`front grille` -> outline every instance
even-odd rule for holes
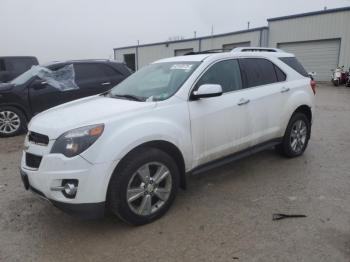
[[[41,156],[33,155],[35,154],[26,153],[26,164],[27,166],[33,168],[37,168],[35,169],[39,168],[42,158]]]
[[[33,132],[29,132],[28,139],[30,142],[41,145],[46,145],[44,146],[48,145],[49,141],[49,137],[48,136]]]

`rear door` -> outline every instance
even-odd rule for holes
[[[89,96],[99,94],[104,92],[110,89],[124,78],[122,74],[110,66],[102,63],[76,63],[74,65],[76,81],[77,85],[81,88],[81,97]]]
[[[244,85],[245,89],[243,98],[249,100],[249,105],[248,118],[250,119],[249,124],[249,134],[247,138],[250,147],[276,138],[280,135],[281,129],[283,108],[290,88],[286,79],[286,74],[271,61],[263,58],[243,58],[239,60],[241,67]]]

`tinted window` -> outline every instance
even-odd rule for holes
[[[6,69],[5,65],[5,61],[2,59],[0,59],[0,71],[5,71]]]
[[[75,73],[76,77],[76,80],[99,80],[108,78],[109,76],[105,69],[105,68],[98,64],[94,64],[90,63],[92,64],[74,64]]]
[[[242,89],[242,84],[240,70],[239,65],[237,60],[226,60],[217,63],[207,70],[197,83],[195,89],[198,89],[199,86],[205,84],[220,84],[222,88],[224,93],[236,90]]]
[[[274,66],[278,82],[281,82],[286,80],[286,76],[284,72],[278,67],[276,65]]]
[[[292,68],[300,74],[306,77],[308,77],[308,74],[304,68],[300,63],[295,57],[281,57],[279,59]]]
[[[122,75],[118,70],[114,69],[110,66],[106,65],[101,65],[103,64],[99,65],[102,67],[105,73],[108,77],[113,77]]]
[[[251,87],[269,84],[274,83],[278,81],[273,63],[265,59],[255,58],[248,58],[244,59],[240,59],[240,63],[246,86],[247,88]]]
[[[9,58],[6,60],[7,70],[9,70],[13,71],[17,74],[21,74],[26,71],[30,69],[32,66],[33,65],[37,65],[37,63],[35,59],[31,58]]]

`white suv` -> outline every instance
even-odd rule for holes
[[[186,174],[205,170],[273,146],[287,157],[301,156],[307,146],[311,131],[315,88],[306,72],[293,55],[276,49],[242,48],[224,53],[208,53],[169,58],[157,61],[143,68],[106,93],[66,103],[39,114],[30,121],[21,164],[21,175],[26,189],[30,189],[63,210],[89,218],[101,217],[107,209],[128,223],[139,225],[151,222],[160,217],[170,208],[179,187],[186,188]]]

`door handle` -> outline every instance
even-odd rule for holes
[[[284,93],[290,91],[290,88],[283,87],[281,90],[281,93]]]
[[[101,83],[101,85],[110,85],[112,83],[110,82],[103,82],[105,83]]]
[[[238,103],[239,106],[244,105],[249,103],[251,101],[249,99],[241,98]]]

